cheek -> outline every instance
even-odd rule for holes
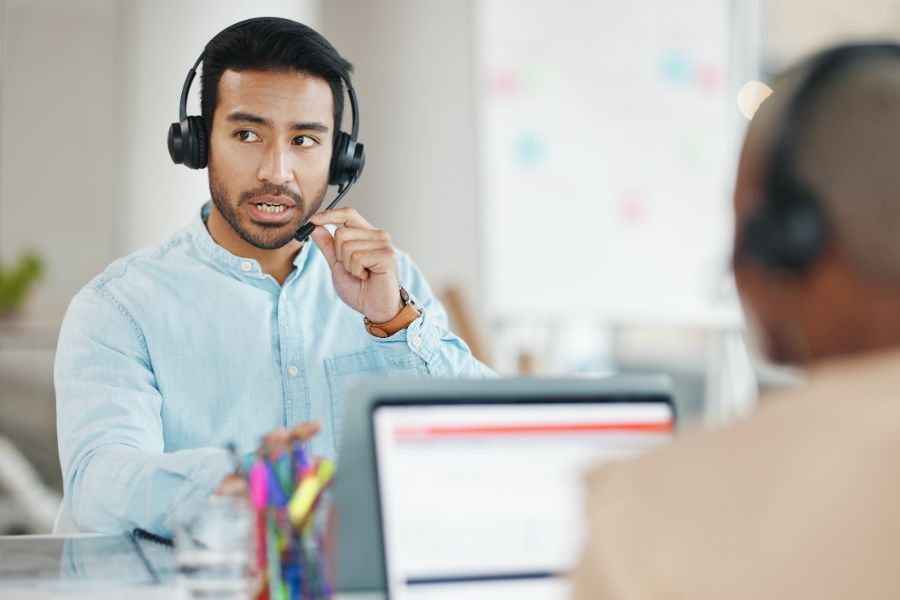
[[[302,188],[318,188],[329,180],[331,159],[330,153],[323,152],[313,155],[299,158],[295,163],[294,168],[294,175],[296,180]]]
[[[240,163],[240,158],[239,154],[235,152],[226,139],[224,140],[214,134],[210,141],[209,156],[209,164],[214,166],[220,173],[229,174],[235,170],[236,165]]]

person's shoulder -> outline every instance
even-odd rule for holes
[[[779,485],[780,470],[788,465],[828,452],[835,439],[850,437],[859,441],[850,452],[863,456],[876,446],[873,439],[873,424],[880,423],[886,431],[885,438],[895,439],[896,450],[900,453],[900,402],[878,402],[879,397],[892,396],[893,385],[877,385],[873,369],[866,363],[829,371],[828,376],[764,395],[756,412],[751,416],[715,431],[697,430],[682,434],[670,445],[635,459],[598,467],[587,476],[591,489],[614,488],[651,488],[664,495],[682,494],[718,496],[750,493],[764,483]],[[900,355],[896,355],[891,382],[900,386]],[[873,365],[887,372],[884,361]]]
[[[101,292],[121,286],[125,286],[147,277],[153,277],[179,267],[183,263],[186,252],[191,245],[192,238],[189,230],[185,228],[176,232],[158,244],[135,251],[112,262],[99,274],[90,281],[86,287]]]
[[[588,487],[594,490],[609,488],[641,489],[650,494],[671,495],[714,487],[720,483],[753,476],[760,466],[764,466],[771,455],[784,451],[785,446],[792,444],[801,424],[796,422],[802,411],[797,403],[802,401],[802,395],[789,392],[776,397],[750,417],[714,431],[703,429],[698,425],[690,426],[670,444],[633,459],[602,465],[592,470],[587,476]]]

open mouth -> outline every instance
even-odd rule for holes
[[[280,204],[257,203],[253,205],[258,209],[264,212],[274,214],[281,213],[289,208]]]
[[[270,223],[278,223],[287,221],[291,219],[295,210],[297,210],[297,205],[291,198],[284,196],[261,196],[254,199],[248,203],[252,217],[255,220]]]

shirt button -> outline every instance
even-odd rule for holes
[[[419,348],[420,347],[422,343],[422,339],[419,335],[415,335],[411,340],[412,344],[415,348]]]
[[[298,375],[299,371],[298,367],[291,365],[288,369],[289,372],[292,377],[296,377]]]
[[[245,272],[249,272],[252,268],[252,264],[248,261],[243,261],[241,264],[241,270]]]

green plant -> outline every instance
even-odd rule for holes
[[[0,316],[14,313],[20,309],[31,285],[40,278],[44,270],[44,263],[41,257],[34,252],[25,252],[14,265],[7,267],[0,260]]]

